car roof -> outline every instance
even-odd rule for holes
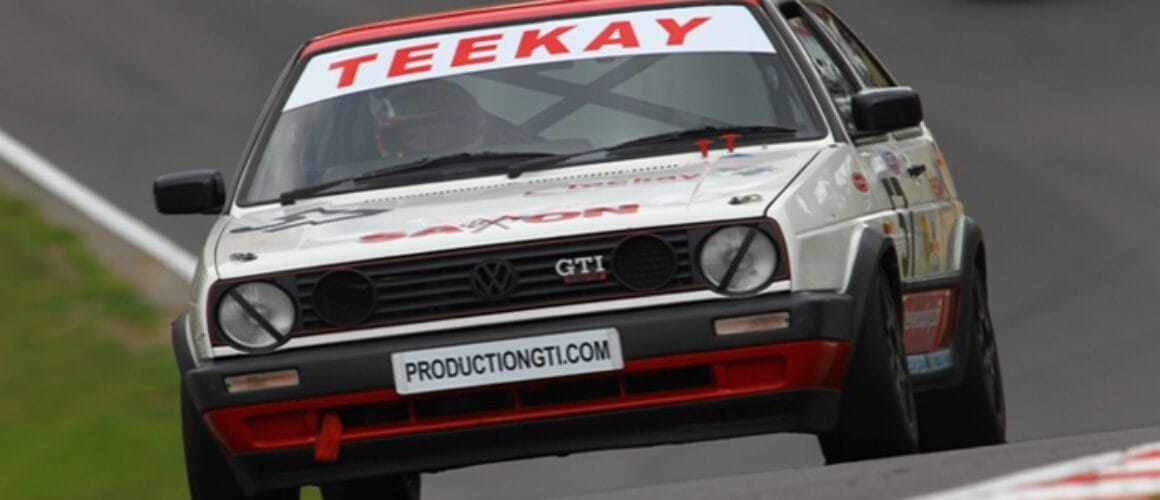
[[[422,33],[455,30],[477,26],[604,11],[653,6],[702,4],[735,4],[758,5],[760,0],[719,0],[715,1],[697,0],[543,0],[539,1],[495,5],[486,7],[443,12],[414,17],[391,20],[351,27],[318,36],[307,43],[299,56],[304,58],[319,52],[367,41]]]

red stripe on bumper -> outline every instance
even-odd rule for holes
[[[624,369],[613,372],[468,389],[404,397],[389,389],[218,409],[205,413],[206,422],[231,454],[316,445],[320,431],[320,417],[325,411],[358,416],[342,426],[341,441],[350,441],[490,425],[554,417],[682,403],[807,388],[840,389],[850,348],[847,342],[809,341],[626,361]],[[462,403],[480,395],[489,401],[478,409]],[[507,402],[497,406],[496,400]],[[592,388],[607,388],[604,392]]]

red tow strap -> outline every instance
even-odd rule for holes
[[[314,461],[320,463],[334,463],[338,461],[341,442],[341,438],[343,429],[340,417],[335,412],[327,412],[322,415],[321,426],[314,450]]]

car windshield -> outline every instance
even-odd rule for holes
[[[530,157],[567,154],[608,147],[643,137],[708,127],[774,127],[792,132],[763,140],[788,141],[819,137],[823,128],[789,61],[745,6],[704,6],[642,11],[531,23],[491,29],[378,42],[312,56],[299,74],[270,133],[266,135],[256,164],[247,168],[239,194],[239,205],[277,201],[282,194],[340,181],[328,193],[388,185],[407,185],[505,173],[511,164]],[[468,161],[432,162],[430,168],[404,169],[375,181],[342,185],[342,180],[404,164],[450,155],[469,156]],[[650,148],[638,148],[622,154],[650,154]]]

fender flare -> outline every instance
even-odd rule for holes
[[[901,281],[895,247],[893,239],[881,232],[866,227],[860,234],[856,245],[854,259],[847,283],[846,294],[854,299],[855,305],[850,328],[853,349],[858,349],[858,338],[866,313],[866,304],[877,270],[885,263],[888,269],[887,275],[901,307]]]
[[[962,382],[972,346],[972,336],[968,333],[971,326],[971,310],[974,293],[975,262],[979,262],[985,278],[985,251],[981,227],[969,217],[963,216],[960,220],[957,230],[959,238],[954,257],[958,264],[958,276],[952,281],[946,282],[944,286],[956,286],[958,290],[958,298],[955,307],[955,322],[953,326],[953,338],[951,346],[952,365],[949,369],[912,376],[916,391],[923,391],[957,386]]]
[[[189,347],[188,335],[187,328],[188,324],[187,317],[188,313],[183,313],[174,320],[170,326],[170,331],[171,343],[179,372],[184,379],[184,374],[196,367],[195,361]]]
[[[955,320],[955,336],[952,348],[952,354],[954,361],[954,368],[947,379],[942,381],[941,386],[951,386],[960,384],[965,374],[964,368],[968,360],[973,339],[968,333],[972,321],[970,317],[972,304],[974,297],[974,280],[977,261],[983,274],[982,279],[986,281],[986,270],[984,241],[981,227],[969,217],[964,216],[962,219],[959,258],[960,271],[958,301]]]

